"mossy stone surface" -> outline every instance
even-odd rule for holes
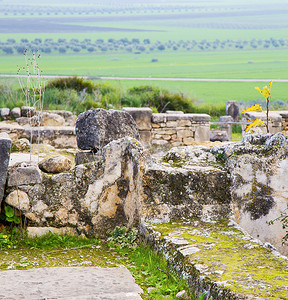
[[[248,235],[244,233],[231,222],[226,220],[210,223],[205,223],[195,219],[191,224],[187,224],[180,222],[167,223],[152,225],[155,236],[173,246],[176,251],[182,253],[186,263],[190,264],[193,268],[199,271],[199,275],[221,288],[230,290],[237,295],[237,299],[288,299],[288,260],[283,257],[276,255],[266,248],[260,243]],[[216,299],[229,299],[220,297]]]

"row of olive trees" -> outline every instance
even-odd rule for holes
[[[174,5],[162,5],[162,6],[150,4],[148,5],[134,5],[130,3],[129,6],[106,5],[98,6],[84,6],[80,7],[66,6],[40,6],[42,5],[34,6],[27,6],[21,5],[17,6],[13,5],[6,5],[0,8],[0,14],[7,15],[57,15],[62,14],[67,15],[80,14],[118,14],[118,13],[122,14],[149,13],[164,13],[168,11],[177,13],[178,12],[186,12],[191,10],[195,10],[195,6],[191,5],[182,5],[178,6]],[[207,11],[210,9],[206,6],[200,7],[203,11]]]
[[[0,50],[5,54],[22,54],[26,48],[27,49],[34,51],[38,50],[44,53],[53,53],[58,52],[64,54],[68,52],[73,53],[86,52],[90,53],[97,52],[132,52],[138,54],[142,52],[164,51],[171,50],[175,51],[179,50],[198,51],[214,51],[228,49],[234,49],[238,50],[245,49],[249,49],[279,47],[288,47],[288,40],[284,39],[276,39],[272,38],[263,40],[262,39],[242,40],[221,40],[217,39],[213,41],[203,40],[199,41],[193,40],[184,40],[174,41],[170,40],[165,42],[158,41],[152,42],[149,38],[142,40],[135,38],[131,39],[125,38],[117,39],[111,38],[107,40],[99,39],[93,41],[87,38],[82,40],[74,39],[67,40],[62,38],[57,40],[36,38],[30,41],[23,37],[19,42],[14,39],[8,39],[4,42],[0,41]]]

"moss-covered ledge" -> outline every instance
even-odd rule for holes
[[[227,220],[223,220],[209,223],[194,219],[191,223],[186,223],[182,221],[169,223],[155,224],[144,221],[141,225],[141,233],[146,242],[153,245],[157,250],[163,254],[179,275],[187,279],[190,288],[196,292],[199,296],[201,292],[208,291],[207,296],[213,297],[213,300],[220,299],[288,299],[288,260],[277,252],[264,247],[262,243],[254,239],[249,235],[241,230],[235,223]]]

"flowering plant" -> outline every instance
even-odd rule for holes
[[[265,86],[264,86],[262,90],[258,87],[255,87],[256,91],[257,90],[265,97],[266,101],[266,125],[267,133],[269,133],[269,103],[271,99],[271,91],[272,79],[269,84],[269,87]],[[247,120],[252,124],[247,125],[246,129],[245,130],[246,132],[250,130],[252,128],[254,128],[261,125],[265,125],[262,120],[261,120],[257,118],[254,120]],[[260,105],[258,104],[256,104],[242,111],[242,114],[247,112],[254,111],[262,111],[262,109]]]

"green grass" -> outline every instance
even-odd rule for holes
[[[148,85],[147,84],[165,89],[186,93],[196,99],[198,103],[219,104],[225,104],[228,100],[247,101],[255,100],[262,97],[254,88],[256,86],[262,87],[270,83],[262,82],[193,82],[171,81],[143,81],[139,80],[135,81],[121,80],[104,80],[109,82],[113,85],[118,86],[124,90],[136,86]],[[288,86],[288,82],[274,82],[272,86],[272,102],[278,99],[285,101],[288,101],[288,96],[287,92]]]
[[[89,76],[93,77],[102,76],[147,77],[181,77],[204,78],[225,78],[276,79],[287,79],[288,59],[287,50],[283,50],[259,51],[246,51],[204,52],[174,52],[136,54],[118,53],[113,54],[79,55],[55,55],[47,56],[43,55],[39,62],[40,67],[44,74]],[[24,59],[22,56],[0,56],[0,62],[1,68],[0,72],[3,74],[16,74],[18,65],[23,67]],[[159,62],[151,63],[151,58],[158,58]]]
[[[187,283],[183,280],[179,279],[175,273],[169,268],[164,258],[159,255],[149,247],[142,245],[132,249],[128,248],[108,247],[106,243],[102,242],[94,238],[83,238],[75,236],[63,235],[58,235],[50,233],[42,237],[26,238],[28,237],[21,238],[13,229],[13,234],[5,232],[0,233],[5,239],[9,239],[10,243],[10,247],[5,247],[5,251],[0,251],[0,270],[19,270],[44,267],[71,267],[84,266],[114,267],[124,265],[129,269],[137,282],[143,290],[142,299],[175,299],[175,294],[184,289],[188,291]],[[191,294],[189,299],[196,299],[195,295]]]

